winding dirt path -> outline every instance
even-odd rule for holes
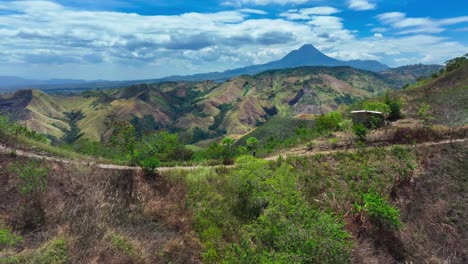
[[[88,166],[93,166],[104,169],[119,170],[133,170],[137,171],[142,169],[140,167],[132,166],[126,166],[110,164],[105,164],[83,161],[76,161],[63,158],[52,157],[21,150],[15,150],[17,156],[27,157],[31,158],[57,162],[68,164],[72,164]],[[264,158],[266,160],[275,160],[279,158],[279,156],[285,157],[290,156],[299,156],[308,157],[316,155],[338,153],[355,152],[356,148],[331,150],[315,151],[308,151],[306,148],[297,150],[285,152],[285,153]],[[160,167],[156,170],[160,171],[181,170],[193,170],[208,167],[214,168],[215,167],[233,167],[220,165],[214,166],[206,166],[198,165],[196,166],[187,166],[165,167]],[[427,142],[416,144],[416,146],[431,146],[436,145],[449,144],[451,140],[442,140],[444,141],[431,142]],[[4,145],[0,145],[0,153],[5,155],[12,153],[13,149]],[[463,139],[455,139],[451,142],[463,142],[468,141],[468,137]],[[378,147],[368,147],[365,149],[372,149]],[[389,148],[395,145],[390,145],[383,148]],[[400,145],[402,144],[395,144]]]

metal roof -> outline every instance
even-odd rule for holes
[[[360,113],[369,113],[378,114],[382,115],[384,113],[377,111],[363,110],[360,110],[356,111],[351,111],[351,114]]]

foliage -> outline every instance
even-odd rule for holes
[[[7,116],[1,115],[0,116],[0,141],[4,141],[12,138],[21,135],[38,142],[43,143],[47,143],[48,141],[47,137],[34,131],[29,129],[24,126],[10,120]]]
[[[158,158],[155,156],[147,156],[143,158],[138,158],[138,164],[142,169],[145,175],[148,176],[152,176],[154,173],[155,169],[159,167],[160,166],[160,162]]]
[[[464,54],[466,55],[459,57],[446,61],[446,71],[449,72],[461,67],[468,63],[468,54]]]
[[[353,130],[354,134],[358,137],[359,140],[364,141],[367,135],[368,131],[368,130],[363,124],[357,123],[359,124],[353,124]]]
[[[383,228],[396,229],[400,227],[401,223],[399,219],[400,215],[400,211],[391,205],[383,198],[379,194],[374,191],[371,191],[362,195],[363,205],[356,204],[356,209],[360,212],[365,212],[373,223],[376,224],[377,228]]]
[[[339,129],[340,128],[340,124],[343,120],[343,117],[341,113],[336,111],[334,112],[330,112],[323,115],[322,115],[316,119],[316,124],[315,129],[320,132],[335,131]]]
[[[23,241],[23,238],[20,236],[18,236],[11,232],[11,230],[7,228],[3,228],[1,224],[0,227],[0,248],[3,247],[15,246]]]
[[[434,118],[434,117],[431,110],[431,106],[427,103],[423,102],[420,106],[417,113],[419,117],[423,122],[424,125],[429,125]]]
[[[135,255],[135,250],[133,246],[128,242],[126,238],[120,235],[116,234],[112,234],[111,237],[111,241],[112,247],[125,253],[131,256]]]
[[[229,137],[227,137],[223,139],[221,143],[224,145],[224,154],[223,152],[224,160],[224,164],[231,164],[232,162],[231,160],[234,156],[234,144],[235,140]]]
[[[0,264],[63,264],[69,262],[67,243],[64,238],[58,238],[44,244],[44,245],[37,249],[31,252],[19,253],[13,256],[8,257],[0,259]]]
[[[389,107],[390,111],[388,115],[388,119],[392,121],[398,120],[402,117],[401,112],[402,103],[400,99],[397,95],[386,92],[385,96],[384,97],[384,103]]]
[[[390,114],[391,110],[390,106],[383,102],[373,101],[366,101],[365,103],[364,101],[363,108],[364,110],[375,111],[381,112],[386,115]]]
[[[218,108],[219,108],[220,111],[219,114],[214,117],[214,123],[208,128],[211,130],[216,130],[220,126],[226,115],[229,110],[233,107],[232,104],[220,104]]]
[[[349,250],[348,235],[343,229],[343,224],[330,214],[314,209],[304,199],[298,187],[298,176],[295,170],[288,164],[283,162],[279,167],[273,166],[266,161],[257,159],[250,156],[241,156],[236,161],[237,167],[221,177],[212,172],[208,174],[204,171],[194,172],[186,177],[189,188],[188,203],[195,213],[194,218],[194,226],[206,250],[202,256],[205,263],[275,263],[279,261],[301,263],[349,263]]]
[[[77,124],[79,120],[83,119],[85,117],[83,113],[79,110],[78,111],[64,112],[65,116],[68,118],[68,122],[70,127],[70,129],[61,129],[64,133],[64,135],[62,139],[66,144],[70,144],[76,141],[84,135],[81,131]]]
[[[31,194],[39,194],[44,192],[47,186],[48,172],[48,168],[42,165],[40,162],[36,161],[22,162],[18,161],[9,166],[9,170],[20,178],[21,184],[18,186],[21,193],[26,195]]]
[[[131,119],[130,124],[134,126],[136,135],[138,139],[142,138],[143,135],[160,129],[162,128],[161,125],[156,122],[155,118],[151,115],[145,115],[141,118],[137,118],[139,117],[135,116]]]

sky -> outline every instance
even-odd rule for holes
[[[173,0],[167,1],[151,0],[90,0],[8,1],[0,0],[0,76],[16,76],[33,79],[51,79],[122,80],[156,78],[173,75],[183,75],[226,70],[276,60],[305,44],[312,44],[327,55],[341,60],[362,59],[377,60],[393,67],[417,63],[442,64],[447,60],[468,53],[468,0],[462,0],[218,0]]]

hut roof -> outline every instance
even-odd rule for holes
[[[382,115],[384,113],[377,111],[363,110],[360,110],[356,111],[351,111],[351,114],[362,113],[367,113],[378,114]]]

